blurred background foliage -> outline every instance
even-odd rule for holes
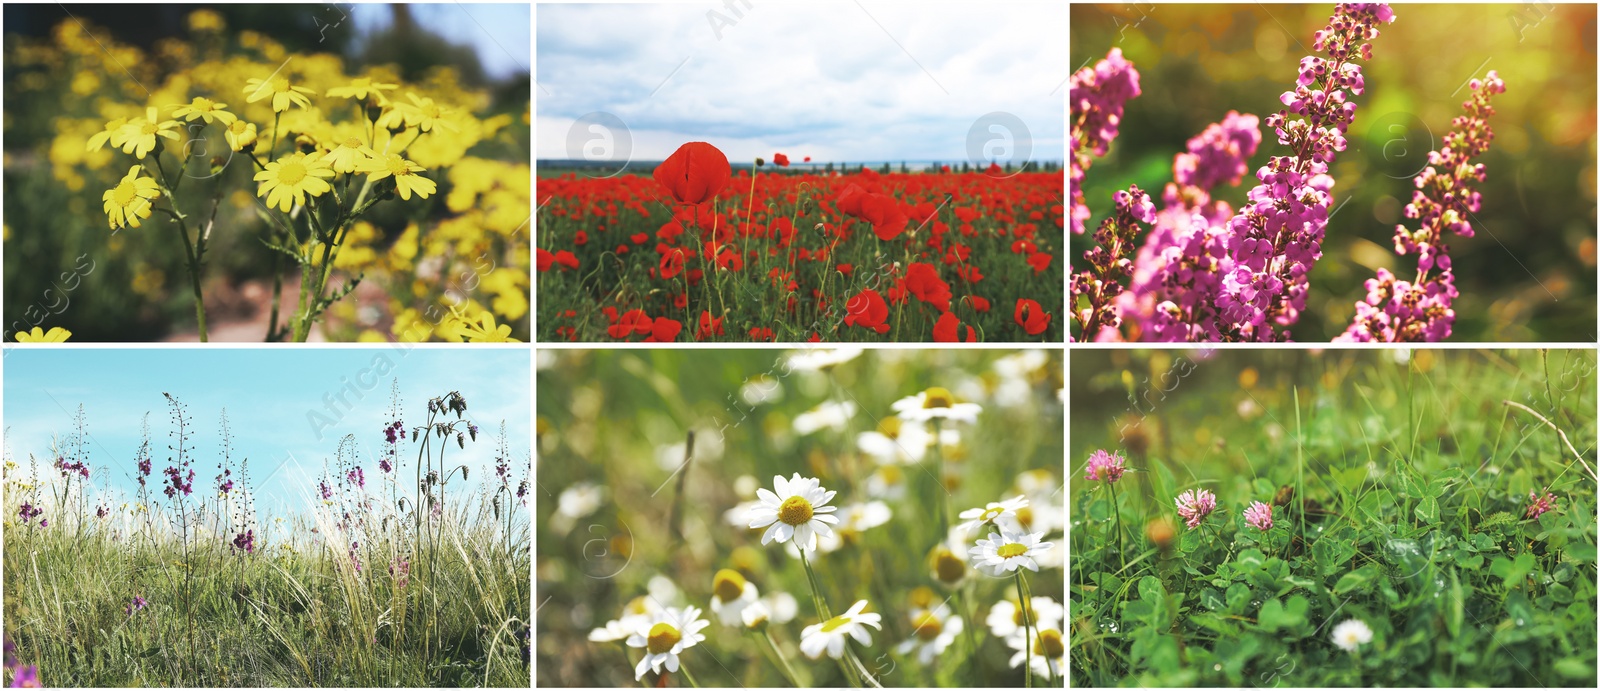
[[[789,686],[742,627],[719,624],[709,605],[714,572],[734,568],[759,587],[762,597],[784,592],[801,602],[792,622],[772,624],[773,633],[797,672],[814,687],[848,685],[831,660],[809,661],[795,649],[803,627],[816,621],[802,564],[779,544],[761,545],[761,531],[729,523],[760,486],[771,489],[774,475],[818,477],[844,517],[849,506],[880,501],[888,506],[887,523],[858,532],[842,531],[843,544],[812,559],[833,611],[865,598],[884,624],[860,659],[888,686],[1023,686],[1021,671],[1007,666],[1013,651],[990,634],[984,620],[993,605],[1014,593],[1012,582],[966,570],[966,596],[956,597],[930,573],[928,554],[944,537],[929,506],[937,467],[930,452],[921,465],[880,464],[856,447],[859,434],[877,431],[895,401],[937,385],[983,407],[975,424],[945,424],[960,431],[960,443],[946,444],[944,465],[952,515],[1020,495],[1031,497],[1029,527],[1057,545],[1045,556],[1062,559],[1061,424],[1062,351],[872,349],[824,371],[790,368],[787,352],[775,350],[625,350],[541,350],[537,376],[538,481],[536,503],[538,628],[535,643],[540,686],[634,686],[633,665],[619,643],[590,643],[587,633],[622,615],[624,605],[648,592],[666,605],[690,604],[705,610],[707,640],[685,653],[685,663],[705,686]],[[975,629],[977,655],[959,638],[931,667],[893,649],[913,634],[912,603],[931,589]],[[858,406],[841,424],[803,433],[801,417],[828,401]],[[1042,571],[1027,574],[1033,595],[1063,602],[1062,564],[1041,562]],[[694,461],[681,473],[688,431],[694,430]]]
[[[456,108],[457,136],[425,135],[407,152],[439,186],[436,198],[377,204],[352,229],[334,267],[347,276],[366,275],[356,292],[331,306],[314,340],[395,340],[402,334],[445,337],[450,305],[469,315],[490,311],[520,339],[528,338],[529,253],[525,220],[530,216],[530,87],[525,57],[515,57],[523,71],[494,79],[486,70],[477,50],[502,50],[491,35],[449,38],[430,28],[425,5],[367,6],[368,22],[358,22],[350,5],[6,5],[4,47],[4,333],[38,325],[67,327],[75,341],[195,340],[194,312],[183,246],[169,219],[157,214],[138,229],[108,230],[101,198],[136,160],[109,147],[89,153],[84,144],[111,119],[143,113],[145,105],[162,107],[161,119],[171,119],[171,106],[206,95],[257,127],[266,143],[274,121],[266,101],[246,104],[245,80],[265,77],[280,65],[295,85],[313,88],[312,104],[349,119],[345,102],[324,95],[357,75],[402,85],[389,96],[403,101],[408,90]],[[226,159],[215,178],[190,180],[190,188],[221,184],[226,189],[205,259],[205,296],[212,340],[261,340],[265,334],[274,252],[262,244],[268,225],[256,211],[252,165],[211,127],[204,131],[206,153]],[[198,189],[179,198],[190,215],[209,212],[210,202]],[[292,310],[297,270],[285,269],[285,312]],[[297,108],[283,114],[283,130],[292,136]]]
[[[1308,308],[1291,331],[1298,341],[1327,341],[1344,330],[1376,269],[1406,266],[1393,252],[1394,224],[1416,225],[1402,214],[1414,188],[1411,180],[1462,110],[1467,80],[1497,69],[1508,90],[1494,99],[1493,146],[1480,160],[1488,168],[1476,237],[1448,239],[1459,291],[1453,340],[1465,341],[1594,341],[1596,329],[1596,5],[1530,3],[1518,5],[1398,5],[1395,19],[1373,43],[1373,61],[1361,64],[1366,83],[1346,149],[1333,165],[1335,211],[1328,228],[1323,257],[1312,272]],[[1137,66],[1143,94],[1128,102],[1118,138],[1089,171],[1084,192],[1096,227],[1110,210],[1112,193],[1134,182],[1158,200],[1171,175],[1172,160],[1190,138],[1234,109],[1264,117],[1283,108],[1278,96],[1293,85],[1297,64],[1332,13],[1334,5],[1135,5],[1072,5],[1071,58],[1074,70],[1093,65],[1115,47]],[[1239,188],[1220,187],[1213,194],[1238,208],[1255,182],[1253,172],[1284,151],[1263,123],[1263,142]],[[1076,263],[1092,241],[1089,233],[1071,239]]]

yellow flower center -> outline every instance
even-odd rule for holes
[[[950,391],[942,387],[932,387],[926,390],[924,400],[924,409],[947,408],[954,406],[954,398]]]
[[[1009,543],[999,547],[997,551],[998,556],[1005,558],[1010,558],[1024,555],[1027,551],[1027,547],[1019,543]]]
[[[915,635],[920,639],[924,641],[931,641],[937,638],[940,634],[942,630],[942,623],[931,613],[924,613],[915,621]]]
[[[281,184],[292,186],[296,185],[306,177],[307,171],[305,165],[297,161],[292,161],[282,165],[279,170],[279,180]]]
[[[145,135],[152,135],[157,133],[158,127],[156,123],[152,122],[148,122],[141,126],[141,132]]]
[[[342,145],[347,148],[354,149],[358,149],[364,145],[362,141],[357,137],[351,136],[344,141]]]
[[[113,193],[114,202],[119,206],[126,207],[133,201],[136,196],[136,190],[135,185],[131,182],[124,181],[118,184]]]
[[[811,520],[814,514],[813,508],[810,502],[800,496],[792,496],[783,502],[779,510],[779,517],[782,522],[792,526],[801,525]]]
[[[272,80],[272,87],[274,91],[280,93],[289,92],[291,89],[290,84],[288,79],[283,77],[277,77]]]
[[[1030,604],[1026,604],[1018,606],[1014,609],[1013,617],[1014,623],[1018,626],[1022,626],[1027,625],[1030,621],[1036,621],[1037,617],[1036,613]],[[1029,619],[1023,618],[1025,613]]]
[[[230,130],[233,134],[244,134],[247,124],[241,120],[236,120],[228,126]]]
[[[913,608],[926,608],[933,602],[935,595],[932,589],[926,586],[918,586],[911,591],[909,601]]]
[[[1037,637],[1036,644],[1038,651],[1047,658],[1058,658],[1064,654],[1064,649],[1061,632],[1051,629],[1041,630]]]
[[[964,577],[966,567],[964,562],[948,549],[941,546],[935,550],[932,560],[933,570],[937,578],[943,583],[955,583]]]
[[[886,416],[880,420],[878,427],[880,433],[891,439],[897,439],[900,434],[902,427],[902,422],[900,418],[895,416]]]
[[[443,115],[442,110],[438,105],[430,104],[421,108],[422,111],[428,119],[442,119]]]
[[[630,614],[638,615],[647,614],[649,611],[648,606],[648,602],[645,596],[641,596],[633,599],[625,606],[625,611]]]
[[[744,594],[746,582],[742,575],[736,571],[729,569],[721,569],[714,575],[713,584],[714,593],[724,603],[736,600]]]
[[[851,622],[850,618],[841,615],[833,618],[823,624],[821,631],[826,632],[831,632]]]
[[[1004,507],[994,506],[986,508],[980,517],[980,522],[985,523],[992,521],[1005,512]]]
[[[1018,522],[1025,526],[1031,526],[1033,517],[1031,507],[1024,506],[1016,511],[1016,515]]]
[[[371,82],[370,78],[354,78],[351,83],[351,88],[364,89],[370,86]]]
[[[214,110],[214,102],[208,99],[201,97],[196,97],[191,104],[191,109],[199,111],[210,111]]]
[[[897,485],[903,480],[904,476],[903,472],[896,466],[889,465],[880,467],[877,472],[879,476],[885,484],[892,485]]]
[[[668,623],[662,622],[654,625],[650,630],[648,636],[648,649],[650,653],[657,654],[667,653],[681,641],[681,635],[677,628]]]

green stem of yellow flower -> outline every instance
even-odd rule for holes
[[[276,148],[278,144],[279,130],[279,121],[282,113],[275,110],[274,114],[273,133],[273,140],[271,148],[267,153],[267,157],[270,162],[276,154]]]
[[[195,302],[198,337],[200,342],[208,342],[201,278],[201,272],[204,247],[204,237],[198,237],[195,242],[191,242],[185,218],[178,209],[177,201],[172,189],[167,184],[164,169],[157,153],[152,158],[158,170],[157,183],[167,198],[169,209],[160,209],[175,220],[184,245],[186,261],[190,276],[190,283]]]

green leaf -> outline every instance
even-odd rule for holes
[[[1353,557],[1356,552],[1355,546],[1347,541],[1334,538],[1325,537],[1313,544],[1312,550],[1314,559],[1325,575],[1331,575],[1340,566]]]
[[[1341,595],[1353,591],[1360,591],[1364,592],[1369,589],[1376,575],[1374,568],[1369,565],[1350,572],[1340,578],[1333,589],[1336,595]]]
[[[1501,577],[1505,586],[1509,587],[1520,583],[1536,568],[1536,561],[1531,554],[1524,552],[1516,557],[1515,562],[1504,557],[1498,557],[1491,563],[1490,574]]]
[[[1587,679],[1592,682],[1596,677],[1596,667],[1592,661],[1587,662],[1580,658],[1568,657],[1557,661],[1554,666],[1556,671],[1563,676],[1572,679]]]
[[[1267,601],[1263,606],[1258,616],[1258,623],[1265,631],[1276,631],[1280,629],[1297,627],[1305,622],[1305,615],[1309,607],[1308,599],[1300,595],[1295,595],[1289,599],[1286,605],[1275,598]]]
[[[1464,614],[1464,592],[1456,572],[1452,568],[1451,575],[1451,584],[1446,612],[1446,627],[1451,637],[1455,638],[1459,636]],[[1478,558],[1481,563],[1481,557]]]
[[[1251,591],[1249,587],[1241,583],[1234,583],[1227,589],[1226,598],[1227,608],[1230,614],[1243,614],[1251,598]]]
[[[1439,508],[1436,498],[1430,495],[1425,495],[1414,509],[1414,513],[1419,520],[1426,524],[1432,524],[1438,521]]]

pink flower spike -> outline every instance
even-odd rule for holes
[[[1104,450],[1096,450],[1089,458],[1086,479],[1091,481],[1102,480],[1108,483],[1113,483],[1120,479],[1124,472],[1124,460],[1118,453],[1109,453]]]
[[[1270,505],[1257,501],[1244,511],[1244,518],[1249,525],[1263,531],[1270,530],[1273,526],[1273,519]]]
[[[1525,518],[1534,519],[1545,513],[1554,509],[1555,496],[1551,493],[1547,492],[1541,497],[1535,491],[1530,491],[1530,504],[1527,508]]]
[[[1192,529],[1197,528],[1204,519],[1215,509],[1216,497],[1211,491],[1203,490],[1188,490],[1179,495],[1175,500],[1180,517],[1184,518],[1188,528]]]

